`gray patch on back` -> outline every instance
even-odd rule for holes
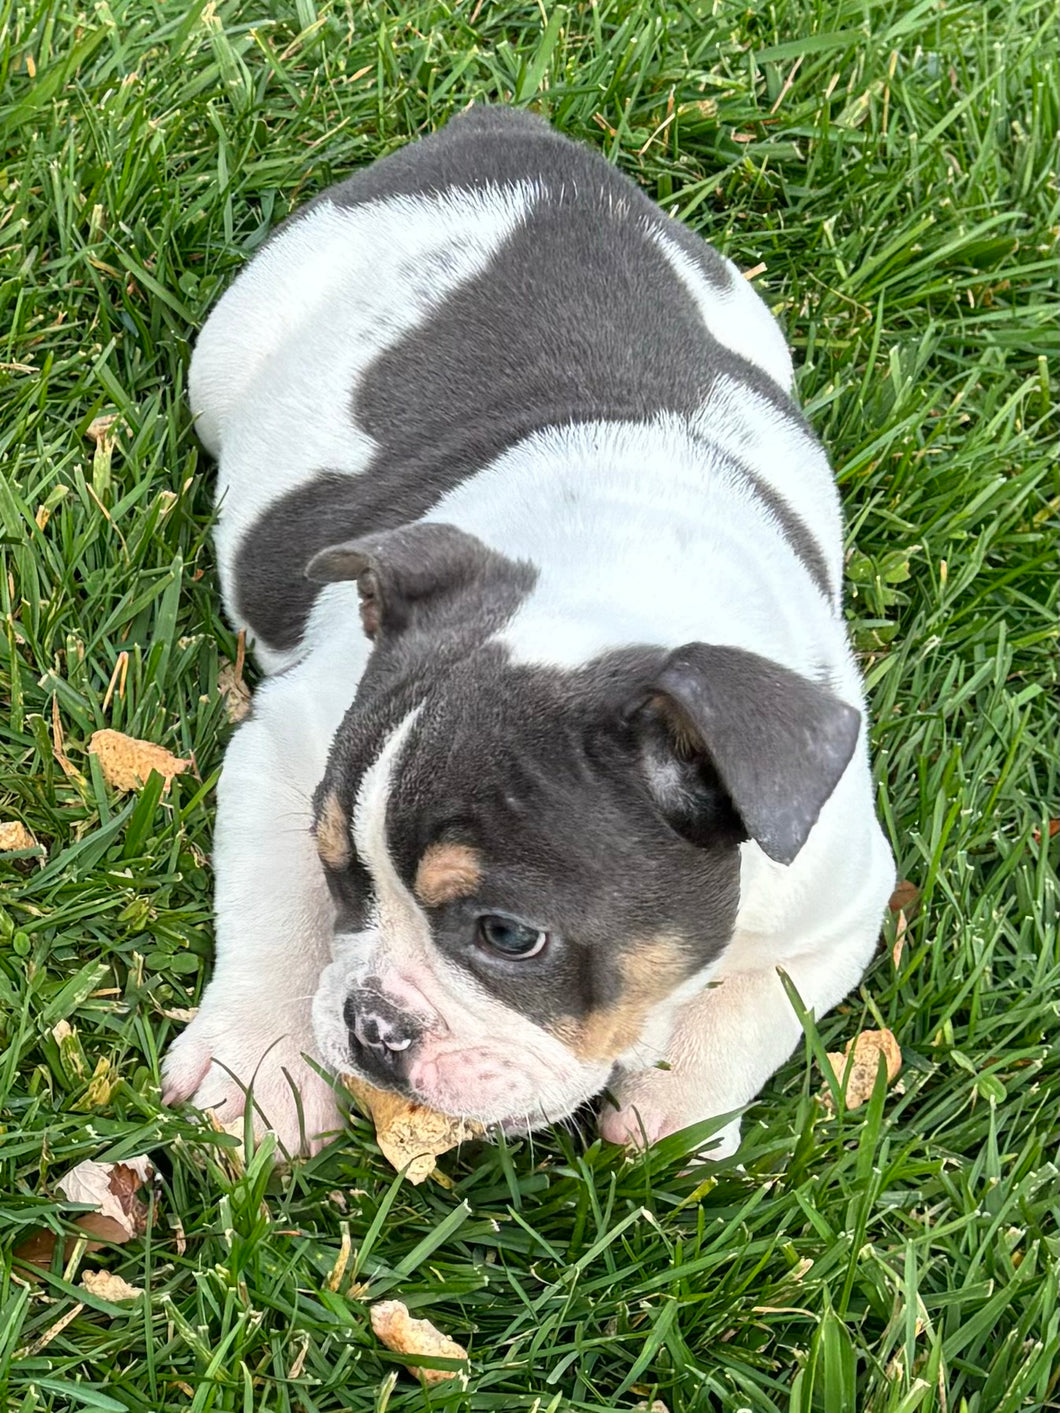
[[[318,197],[341,207],[393,197],[534,181],[542,196],[523,225],[503,243],[483,273],[455,290],[429,317],[371,363],[354,391],[350,416],[379,446],[364,474],[354,478],[327,471],[272,504],[247,533],[235,559],[238,609],[262,639],[279,650],[297,646],[319,588],[301,577],[311,556],[329,544],[419,520],[451,490],[514,444],[542,428],[599,420],[646,421],[665,411],[694,418],[719,375],[740,379],[802,429],[804,425],[795,404],[769,378],[712,337],[687,289],[653,241],[652,231],[661,231],[691,257],[716,288],[731,287],[731,273],[715,251],[665,214],[602,156],[553,132],[541,119],[515,109],[484,107],[465,113],[440,132],[404,148]],[[780,497],[742,466],[750,486],[771,508],[795,552],[820,588],[829,591],[824,558],[811,532]],[[448,257],[443,247],[434,256],[443,267]]]

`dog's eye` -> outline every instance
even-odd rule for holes
[[[481,915],[477,923],[479,939],[483,945],[497,953],[507,957],[526,959],[540,954],[548,943],[549,934],[502,915]]]

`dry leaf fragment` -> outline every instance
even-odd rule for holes
[[[147,1223],[147,1207],[139,1196],[140,1189],[154,1176],[154,1168],[147,1156],[135,1156],[118,1163],[102,1163],[86,1159],[57,1181],[56,1186],[68,1201],[89,1206],[94,1210],[76,1216],[72,1223],[89,1237],[85,1250],[90,1252],[98,1251],[103,1243],[123,1244],[145,1232]],[[18,1246],[14,1254],[21,1262],[46,1268],[50,1266],[54,1250],[60,1239],[53,1230],[37,1231]],[[69,1259],[78,1239],[70,1235],[64,1243],[64,1259]]]
[[[56,761],[67,777],[78,783],[83,783],[83,777],[66,755],[64,736],[59,710],[57,696],[52,696],[52,722],[53,754]]]
[[[888,903],[889,910],[893,913],[904,912],[909,913],[920,898],[920,890],[915,884],[908,880],[900,880],[896,885]]]
[[[37,841],[30,830],[21,821],[5,821],[0,823],[0,852],[8,852],[36,848]]]
[[[99,1298],[115,1303],[137,1297],[143,1293],[143,1288],[132,1285],[119,1276],[104,1270],[87,1270],[82,1273],[81,1286]]]
[[[656,1399],[649,1403],[643,1400],[634,1405],[634,1413],[641,1411],[644,1413],[669,1413],[668,1406],[661,1399]]]
[[[897,1040],[889,1029],[863,1031],[847,1044],[843,1053],[828,1052],[827,1057],[843,1091],[847,1109],[855,1109],[867,1101],[873,1093],[878,1067],[879,1054],[885,1055],[888,1086],[896,1078],[901,1068],[902,1058]]]
[[[400,1354],[411,1354],[467,1360],[468,1356],[465,1349],[440,1331],[430,1321],[411,1318],[407,1308],[401,1301],[389,1300],[374,1304],[370,1310],[370,1319],[374,1333],[388,1349]],[[457,1377],[457,1371],[411,1366],[406,1366],[409,1373],[430,1385]]]
[[[181,1022],[188,1023],[193,1020],[198,1013],[198,1007],[173,1007],[171,1008],[160,1008],[160,1014],[165,1018]]]
[[[105,441],[113,442],[116,435],[115,424],[120,420],[117,413],[99,415],[90,423],[85,432],[86,438],[98,444]]]
[[[905,911],[899,910],[897,915],[895,937],[891,952],[893,965],[897,969],[900,965],[902,955],[904,948],[908,924]]]
[[[397,1171],[407,1168],[406,1177],[414,1184],[423,1183],[434,1170],[437,1157],[464,1142],[484,1136],[484,1128],[475,1122],[447,1116],[410,1101],[390,1091],[379,1090],[355,1076],[343,1076],[344,1084],[372,1118],[381,1152]]]
[[[226,715],[230,722],[239,723],[251,714],[251,692],[243,680],[239,665],[224,661],[218,673],[217,684],[219,692],[224,700]]]
[[[146,1156],[137,1156],[115,1163],[100,1163],[94,1160],[85,1160],[59,1179],[56,1186],[70,1202],[92,1206],[96,1210],[78,1219],[78,1224],[83,1226],[87,1218],[100,1218],[94,1224],[93,1234],[104,1235],[107,1240],[124,1243],[146,1231],[147,1207],[139,1196],[140,1190],[153,1177],[154,1166]],[[108,1229],[102,1230],[102,1223],[110,1224]]]
[[[93,733],[87,750],[98,757],[105,781],[121,791],[139,789],[153,770],[164,777],[167,789],[175,775],[181,774],[191,766],[192,762],[175,756],[164,748],[147,741],[136,739],[109,728]]]

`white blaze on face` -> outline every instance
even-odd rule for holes
[[[567,1115],[602,1088],[612,1071],[610,1061],[582,1061],[553,1036],[497,999],[461,968],[447,961],[434,946],[429,918],[400,877],[387,846],[386,823],[396,770],[418,712],[417,706],[388,737],[379,756],[363,777],[354,810],[353,837],[359,856],[372,875],[376,905],[366,931],[336,938],[335,961],[325,969],[313,1004],[314,1027],[324,1061],[341,1073],[351,1065],[344,1005],[348,995],[372,975],[388,998],[423,1022],[427,1032],[416,1048],[408,1075],[409,1086],[422,1102],[444,1112],[469,1116],[487,1124],[515,1121],[529,1127]]]
[[[353,838],[358,855],[371,874],[374,882],[376,903],[371,922],[373,930],[381,934],[385,948],[385,959],[388,969],[401,968],[425,961],[431,945],[430,924],[422,909],[400,879],[387,846],[386,821],[395,768],[420,709],[418,705],[388,737],[378,758],[366,772],[359,789],[353,813]]]

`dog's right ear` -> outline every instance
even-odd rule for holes
[[[356,580],[360,599],[361,619],[366,635],[373,640],[402,632],[412,625],[443,613],[473,585],[514,579],[521,594],[533,579],[532,568],[506,559],[469,534],[447,524],[419,523],[329,546],[315,554],[304,571],[306,578],[321,584]]]

